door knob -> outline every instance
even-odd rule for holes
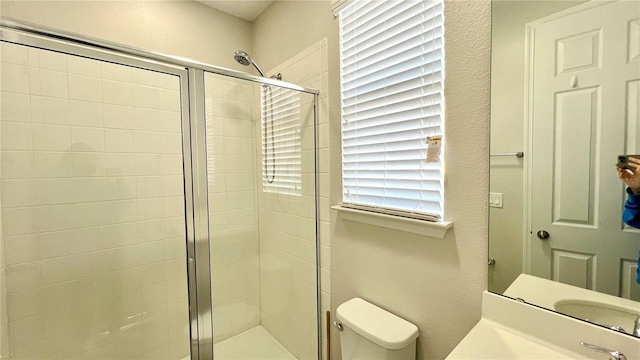
[[[550,236],[550,235],[547,231],[543,230],[539,230],[537,233],[537,237],[542,240],[545,240],[549,238]]]

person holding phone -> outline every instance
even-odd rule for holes
[[[640,158],[628,157],[625,165],[621,168],[620,164],[616,167],[619,177],[627,186],[626,190],[628,195],[624,206],[623,215],[623,221],[630,226],[637,228],[640,228]],[[640,252],[638,255],[638,265],[636,281],[640,285]]]
[[[628,162],[624,168],[617,166],[618,177],[627,185],[627,192],[628,196],[624,207],[623,216],[623,221],[627,224],[636,228],[640,228],[640,158],[628,157]]]

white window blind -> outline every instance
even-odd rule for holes
[[[444,103],[443,87],[444,75],[443,66],[444,46],[443,1],[424,1],[406,0],[400,1],[358,0],[350,3],[340,11],[342,126],[343,206],[431,220],[441,219],[443,211],[443,187],[442,156],[435,162],[426,162],[427,138],[442,135]]]
[[[301,166],[300,95],[295,91],[275,86],[264,85],[261,91],[261,116],[262,148],[263,160],[262,165],[263,177],[263,190],[267,192],[294,195],[301,195]]]

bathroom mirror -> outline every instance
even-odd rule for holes
[[[538,280],[543,279],[582,290],[566,296],[572,301],[592,301],[629,310],[630,316],[640,314],[640,285],[636,281],[640,241],[640,230],[624,225],[621,215],[626,194],[616,172],[615,163],[619,154],[640,154],[640,1],[551,1],[493,0],[492,7],[492,98],[490,177],[489,291],[521,298],[528,302],[566,313],[567,306],[557,306],[557,300],[539,305],[535,295],[546,296]],[[609,327],[621,325],[600,323]]]

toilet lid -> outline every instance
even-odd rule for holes
[[[360,298],[354,298],[338,306],[336,314],[337,318],[342,322],[343,326],[348,327],[360,335],[377,344],[387,349],[395,350],[404,348],[418,337],[418,330],[417,326],[391,313]]]

